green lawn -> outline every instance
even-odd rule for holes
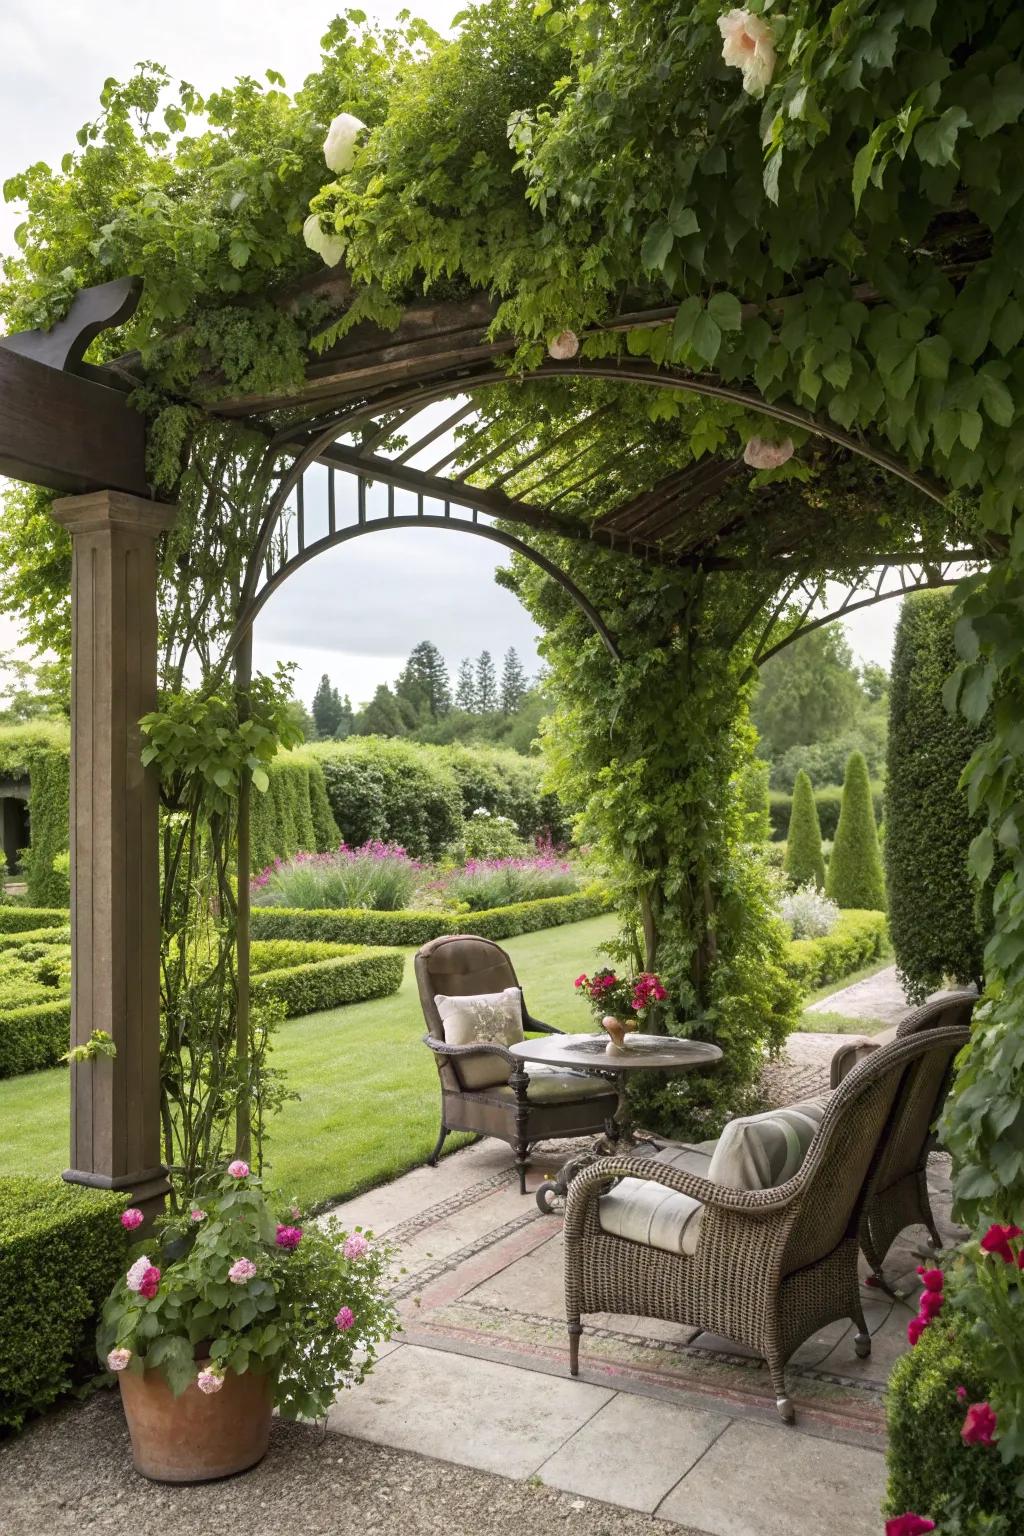
[[[392,997],[287,1021],[280,1027],[273,1059],[300,1100],[287,1103],[272,1125],[267,1182],[307,1204],[348,1195],[388,1179],[422,1162],[435,1142],[439,1118],[439,1089],[434,1061],[421,1041],[423,1026],[409,950],[402,989]],[[605,916],[512,939],[504,945],[513,958],[532,1014],[563,1029],[584,1030],[592,1026],[588,1009],[573,993],[572,978],[595,964],[597,945],[613,936],[617,919]],[[0,1082],[0,1174],[61,1172],[67,1165],[67,1074],[57,1069]]]

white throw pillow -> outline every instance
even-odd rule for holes
[[[511,987],[499,992],[457,997],[438,994],[434,999],[442,1022],[446,1044],[467,1045],[482,1043],[509,1046],[524,1039],[521,994],[518,988]],[[483,1055],[456,1060],[454,1064],[464,1086],[471,1091],[507,1083],[511,1069],[500,1057]]]

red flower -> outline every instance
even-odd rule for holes
[[[988,1403],[977,1403],[969,1406],[961,1431],[961,1438],[966,1445],[976,1444],[989,1447],[994,1444],[996,1425],[996,1415]]]
[[[944,1287],[944,1272],[938,1268],[927,1269],[918,1265],[917,1272],[925,1289],[932,1292],[942,1292]]]
[[[942,1291],[925,1290],[920,1297],[919,1306],[919,1315],[930,1322],[941,1311],[944,1304],[944,1297]]]
[[[983,1252],[997,1255],[1006,1263],[1014,1262],[1015,1256],[1010,1247],[1010,1242],[1021,1235],[1021,1228],[1015,1225],[1002,1225],[993,1223],[980,1241],[980,1246]]]
[[[924,1536],[924,1534],[935,1530],[935,1522],[910,1511],[900,1516],[888,1519],[885,1524],[886,1536]]]
[[[150,1265],[143,1275],[139,1288],[139,1293],[147,1299],[151,1299],[156,1295],[161,1275],[160,1269],[155,1266]]]
[[[921,1314],[911,1319],[907,1326],[907,1337],[911,1346],[915,1346],[928,1325],[929,1319]]]
[[[581,973],[574,981],[574,988],[578,989],[587,985],[588,979],[585,973]]]

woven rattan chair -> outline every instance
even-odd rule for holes
[[[975,990],[962,989],[948,992],[927,1002],[909,1014],[897,1024],[872,1036],[852,1036],[836,1049],[830,1062],[830,1086],[834,1089],[854,1066],[880,1047],[926,1029],[945,1026],[969,1028],[973,1008],[979,999]]]
[[[599,1312],[655,1317],[725,1336],[759,1352],[767,1361],[780,1415],[789,1423],[795,1415],[785,1387],[785,1364],[792,1352],[816,1330],[845,1317],[856,1323],[855,1351],[861,1358],[871,1353],[857,1274],[861,1213],[890,1164],[890,1148],[902,1146],[906,1119],[916,1128],[923,1114],[931,1125],[954,1058],[967,1039],[963,1028],[936,1028],[884,1046],[848,1074],[830,1099],[798,1173],[779,1187],[753,1191],[732,1189],[659,1161],[611,1157],[580,1173],[570,1185],[565,1216],[565,1285],[571,1373],[577,1375],[582,1315]],[[703,1204],[697,1248],[689,1256],[603,1231],[599,1202],[612,1177],[651,1180]]]
[[[427,1162],[435,1166],[447,1137],[454,1130],[501,1138],[512,1147],[520,1182],[520,1192],[525,1194],[529,1147],[537,1141],[597,1134],[608,1128],[617,1108],[617,1093],[601,1078],[526,1063],[503,1046],[494,1044],[450,1045],[445,1042],[443,1025],[434,1001],[435,995],[469,996],[516,987],[523,995],[510,958],[496,943],[478,936],[462,935],[432,939],[415,956],[415,971],[427,1032],[423,1041],[433,1051],[441,1086],[441,1124],[436,1145]],[[459,1075],[460,1062],[487,1055],[505,1059],[509,1070],[507,1082],[485,1089],[468,1090]],[[562,1032],[532,1017],[522,999],[523,1031],[557,1034]]]

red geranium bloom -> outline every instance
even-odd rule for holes
[[[926,1291],[941,1292],[944,1288],[944,1272],[938,1268],[926,1269],[922,1266],[918,1266],[917,1272]]]
[[[1006,1263],[1012,1263],[1015,1257],[1010,1247],[1010,1242],[1021,1235],[1021,1228],[1015,1225],[1001,1225],[994,1222],[979,1242],[983,1252],[997,1255]]]
[[[907,1326],[907,1336],[911,1346],[915,1346],[928,1325],[929,1319],[921,1314],[911,1319]]]
[[[987,1402],[972,1404],[968,1409],[961,1431],[961,1437],[964,1443],[969,1445],[974,1444],[989,1446],[994,1444],[996,1425],[996,1414]]]
[[[935,1522],[912,1512],[908,1512],[900,1516],[888,1519],[885,1524],[886,1536],[923,1536],[927,1533],[935,1530]]]
[[[919,1315],[929,1321],[941,1311],[944,1304],[944,1297],[942,1291],[925,1290],[920,1297],[919,1308]]]

